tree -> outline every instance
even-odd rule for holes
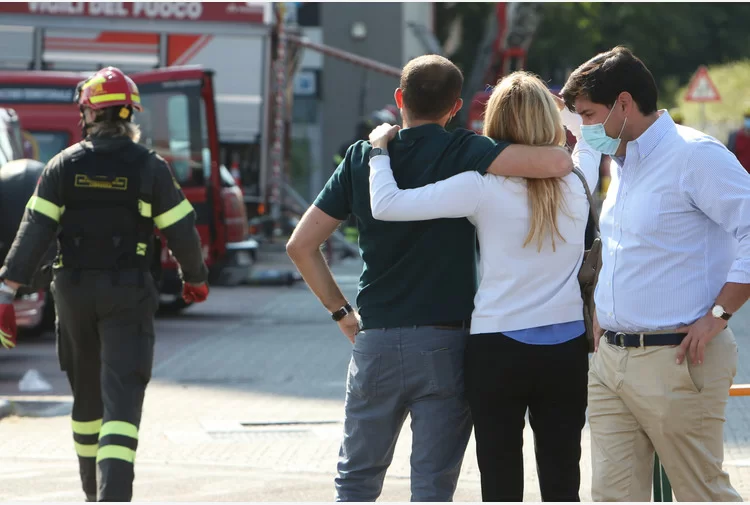
[[[750,89],[747,84],[750,80],[750,59],[726,64],[710,66],[708,70],[710,77],[717,89],[721,98],[720,102],[702,104],[684,101],[687,90],[687,85],[680,88],[676,93],[675,100],[684,118],[684,124],[703,130],[726,143],[730,131],[741,126],[743,118],[743,113],[750,105]]]
[[[527,68],[554,84],[562,84],[570,71],[596,54],[621,44],[627,46],[639,56],[653,73],[661,89],[663,105],[674,105],[674,93],[679,86],[685,84],[699,65],[731,62],[750,56],[750,31],[746,27],[750,14],[750,3],[585,3],[549,2],[542,5],[543,18],[529,50]],[[487,24],[487,19],[495,5],[491,3],[436,3],[436,35],[443,45],[457,25],[461,26],[461,43],[449,57],[461,67],[465,74],[469,75]]]

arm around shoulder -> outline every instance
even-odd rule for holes
[[[505,176],[535,178],[545,178],[562,177],[572,172],[573,164],[570,153],[564,147],[552,146],[534,146],[514,144],[505,148],[495,159],[488,168],[488,172],[494,175]]]
[[[471,216],[475,214],[481,202],[484,188],[482,176],[476,171],[464,172],[444,180],[413,189],[399,189],[393,176],[389,156],[375,156],[370,161],[370,195],[372,215],[375,219],[385,221],[417,221],[444,218],[458,218]]]

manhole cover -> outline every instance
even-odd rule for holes
[[[213,440],[236,441],[248,440],[246,441],[257,440],[260,438],[265,439],[274,438],[272,439],[291,438],[302,438],[311,436],[312,432],[309,430],[267,430],[263,431],[231,432],[208,433]]]
[[[206,434],[214,440],[249,440],[261,438],[315,437],[324,438],[334,436],[339,438],[341,429],[341,421],[315,420],[311,421],[277,421],[213,422],[202,423]]]
[[[239,424],[244,427],[252,429],[254,428],[273,427],[300,427],[309,426],[332,425],[340,424],[340,421],[278,421],[274,422],[240,422]]]

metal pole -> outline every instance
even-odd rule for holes
[[[657,453],[654,455],[653,488],[654,502],[671,502],[673,501],[671,484],[665,470],[661,464]]]
[[[33,33],[33,70],[43,70],[44,61],[43,58],[44,48],[45,28],[34,28]]]
[[[401,76],[401,68],[395,67],[378,62],[372,59],[360,56],[353,53],[322,44],[314,43],[303,37],[300,37],[290,33],[282,33],[279,37],[291,43],[297,44],[305,48],[319,52],[327,56],[334,57],[365,68],[371,70],[398,78]]]
[[[273,57],[273,52],[272,34],[269,33],[264,39],[263,84],[262,125],[261,129],[262,133],[260,139],[260,171],[258,187],[257,201],[261,202],[263,206],[263,215],[271,210],[265,207],[269,202],[267,197],[268,193],[270,158],[270,142],[273,137],[271,133],[272,123],[271,121],[273,108],[272,103],[274,92],[274,67],[272,67]]]
[[[283,176],[282,166],[284,157],[285,119],[285,106],[284,102],[286,85],[286,56],[287,40],[285,36],[285,20],[286,8],[283,2],[274,3],[277,11],[277,31],[278,37],[276,51],[275,71],[276,83],[276,90],[274,98],[274,140],[271,153],[272,182],[271,191],[271,216],[273,223],[273,236],[281,236],[281,186],[279,182]]]
[[[169,35],[168,33],[162,32],[159,36],[159,62],[156,68],[163,67],[167,67],[169,63],[168,59]]]
[[[701,130],[705,132],[706,128],[706,121],[705,106],[705,102],[701,102],[700,104]]]

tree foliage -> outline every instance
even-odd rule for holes
[[[685,102],[687,85],[680,88],[675,95],[675,101],[679,108],[680,113],[684,116],[684,124],[704,131],[723,141],[727,140],[730,131],[741,126],[743,119],[743,113],[750,108],[750,88],[748,84],[750,80],[750,59],[731,63],[709,66],[708,71],[711,79],[719,93],[721,101],[702,104],[691,102]]]
[[[562,84],[570,71],[594,55],[620,44],[629,47],[641,58],[653,73],[660,87],[663,106],[673,106],[677,89],[686,83],[699,65],[721,64],[750,57],[750,31],[746,28],[750,17],[750,3],[643,3],[637,2],[599,3],[549,2],[542,5],[543,18],[528,53],[527,69],[556,84]],[[493,15],[493,3],[436,3],[436,35],[443,44],[449,33],[449,26],[459,18],[463,28],[462,43],[454,55],[448,55],[468,73],[483,36],[487,17]]]

